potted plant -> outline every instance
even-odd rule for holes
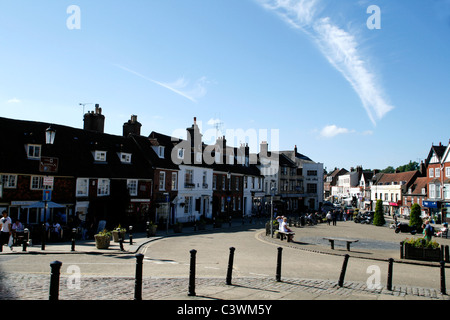
[[[119,242],[119,231],[123,240],[124,238],[125,240],[126,229],[121,227],[119,223],[119,226],[115,229],[112,231],[113,241],[115,242]]]
[[[104,230],[95,235],[94,236],[97,249],[108,249],[110,244],[111,236],[111,232],[110,232],[105,229]]]
[[[147,231],[148,237],[154,236],[156,235],[156,231],[158,226],[151,221],[148,221],[147,225],[148,227]]]
[[[173,229],[175,233],[181,233],[182,231],[182,227],[183,227],[182,223],[178,222],[177,222],[173,225]]]
[[[428,241],[423,238],[413,238],[411,239],[406,239],[404,242],[404,255],[405,259],[409,259],[429,261],[434,261],[439,262],[441,259],[441,252],[440,245],[435,241]]]
[[[202,218],[197,222],[198,230],[205,230],[206,228],[206,221]]]

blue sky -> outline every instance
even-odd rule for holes
[[[217,132],[214,123],[220,123],[220,134],[238,131],[257,132],[259,140],[267,139],[271,149],[292,150],[297,144],[298,150],[329,169],[361,165],[370,169],[401,165],[426,158],[432,144],[449,144],[450,69],[450,0],[368,0],[352,1],[312,0],[89,0],[53,1],[19,0],[1,0],[0,8],[0,117],[50,122],[82,128],[83,107],[79,103],[88,103],[83,111],[93,110],[95,102],[100,104],[106,117],[105,132],[121,135],[123,124],[135,113],[142,124],[142,134],[147,135],[152,131],[179,136],[197,118],[207,136]],[[379,20],[369,20],[375,12],[366,10],[374,4],[379,10]],[[380,29],[368,29],[367,20],[380,23]],[[69,9],[72,4],[78,7],[79,15]]]

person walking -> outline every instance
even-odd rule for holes
[[[4,210],[2,214],[3,217],[0,220],[0,245],[2,246],[9,243],[9,239],[12,234],[12,221],[8,214],[6,210]]]
[[[328,211],[327,215],[326,216],[327,224],[329,227],[332,220],[332,216],[331,211]]]
[[[336,226],[337,224],[337,213],[334,209],[333,211],[332,214],[332,220],[333,226]]]

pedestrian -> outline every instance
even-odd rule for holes
[[[8,217],[8,213],[5,209],[2,213],[2,217],[3,216],[0,220],[0,245],[2,246],[9,243],[9,239],[12,234],[12,222],[10,217]]]
[[[423,231],[423,235],[424,237],[427,241],[428,242],[432,240],[433,232],[434,234],[433,229],[429,223],[429,221],[427,220],[424,225]]]
[[[326,214],[327,223],[329,226],[332,220],[332,216],[331,211],[328,211],[327,216]]]
[[[332,220],[333,226],[336,226],[337,224],[337,215],[336,211],[333,210],[332,215]]]

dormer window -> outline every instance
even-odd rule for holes
[[[30,144],[26,146],[27,155],[28,159],[40,159],[41,155],[41,145],[31,144]]]
[[[152,147],[154,151],[155,151],[159,158],[164,158],[164,153],[165,147],[163,146],[154,146]]]
[[[94,156],[95,161],[102,162],[106,162],[106,156],[107,152],[105,151],[95,151]]]
[[[119,157],[122,163],[131,163],[131,158],[132,154],[128,153],[119,153]]]

